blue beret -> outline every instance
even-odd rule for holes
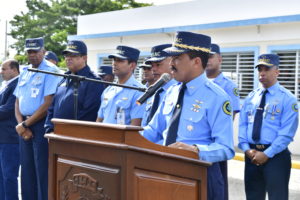
[[[68,41],[67,48],[62,52],[64,56],[66,54],[81,55],[87,55],[87,47],[83,41],[77,40],[70,40],[72,41]]]
[[[189,52],[190,51],[199,51],[207,53],[210,53],[211,38],[208,36],[196,33],[182,31],[178,31],[176,35],[175,40],[171,47],[164,50],[170,56],[174,56]]]
[[[51,51],[47,51],[45,54],[45,58],[46,60],[50,60],[50,59],[55,61],[58,62],[58,58],[56,54],[55,53]]]
[[[151,52],[151,57],[146,60],[145,63],[146,64],[151,64],[151,62],[159,62],[163,60],[167,57],[168,57],[168,54],[166,52],[162,51],[167,48],[172,46],[172,44],[161,44],[163,45],[159,45],[152,47]]]
[[[44,46],[44,39],[41,37],[37,38],[30,38],[25,40],[25,51],[32,50],[37,51],[41,50]]]
[[[125,46],[117,46],[117,52],[113,54],[111,54],[107,57],[112,58],[116,57],[124,60],[130,60],[137,61],[139,57],[140,51],[137,49],[131,47]]]
[[[279,68],[279,56],[275,54],[263,54],[258,57],[258,65],[257,63],[256,68],[261,65],[268,67],[278,66]]]

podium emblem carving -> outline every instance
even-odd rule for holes
[[[104,189],[101,187],[99,187],[98,181],[89,175],[85,173],[76,173],[78,174],[73,174],[71,178],[67,179],[68,180],[64,183],[66,184],[61,184],[61,194],[60,199],[63,200],[68,200],[72,199],[81,200],[112,200],[109,196],[104,193]]]

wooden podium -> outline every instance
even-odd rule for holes
[[[207,168],[211,164],[198,160],[198,154],[193,152],[180,149],[175,149],[155,144],[147,140],[140,135],[138,131],[143,129],[140,127],[68,120],[52,119],[55,126],[54,133],[45,135],[49,140],[49,200],[184,200],[206,200],[207,192]]]

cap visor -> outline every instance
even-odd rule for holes
[[[31,47],[29,48],[25,48],[25,51],[31,50],[38,51],[42,49],[41,47],[37,47],[35,48]]]
[[[256,66],[255,68],[257,68],[262,65],[263,66],[269,67],[270,68],[274,66],[275,65],[263,62],[259,62]]]
[[[74,50],[66,49],[68,50],[64,50],[62,53],[63,55],[68,54],[80,55],[81,53],[77,51],[72,51]]]
[[[151,64],[153,62],[159,62],[165,59],[167,57],[152,57],[148,59],[145,61],[145,64]]]
[[[112,54],[107,57],[109,58],[112,59],[110,58],[115,58],[115,57],[120,59],[127,60],[128,58],[119,54]]]
[[[162,51],[166,52],[168,55],[169,56],[175,56],[180,55],[184,53],[189,52],[189,50],[184,49],[180,49],[176,47],[172,46],[172,47],[167,48]]]
[[[152,66],[150,65],[140,65],[139,68],[152,68]]]

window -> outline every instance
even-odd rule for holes
[[[279,55],[280,59],[279,70],[280,68],[280,73],[278,79],[281,85],[283,86],[292,92],[296,96],[299,101],[300,98],[299,89],[299,84],[300,78],[299,80],[300,74],[299,75],[300,55],[300,50],[287,50],[279,51],[281,50],[277,51],[273,51],[272,53]]]
[[[226,76],[232,79],[238,85],[240,93],[241,98],[245,98],[254,88],[254,73],[255,57],[255,53],[251,51],[247,52],[226,52],[222,53],[222,58],[223,60],[221,68],[225,76]]]

